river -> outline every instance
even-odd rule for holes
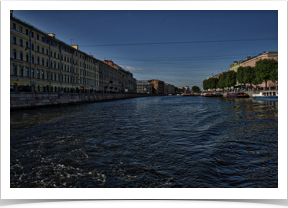
[[[126,187],[201,188],[252,188],[256,187],[278,188],[278,102],[271,102],[255,101],[249,98],[240,99],[212,98],[193,96],[161,96],[138,98],[106,102],[10,111],[10,187],[61,187],[70,188],[117,187],[122,188]]]

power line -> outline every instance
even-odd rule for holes
[[[124,46],[141,45],[152,45],[169,44],[180,44],[201,43],[205,43],[222,42],[229,42],[246,41],[251,41],[268,40],[277,40],[277,38],[263,38],[261,39],[245,39],[227,40],[217,40],[211,41],[207,40],[203,41],[196,41],[178,42],[165,42],[147,43],[132,43],[114,44],[96,45],[84,45],[80,47],[84,47],[105,46]]]

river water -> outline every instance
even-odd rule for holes
[[[248,98],[236,99],[177,96],[158,96],[88,104],[42,108],[27,110],[11,111],[10,118],[10,181],[11,187],[74,187],[78,188],[105,187],[160,187],[171,188],[175,187],[204,188],[259,187],[278,188],[278,102],[270,102],[254,101]]]

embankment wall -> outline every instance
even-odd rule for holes
[[[74,104],[80,103],[97,102],[115,100],[123,99],[150,96],[145,94],[114,94],[82,93],[56,93],[58,92],[52,93],[44,93],[46,92],[41,93],[17,92],[19,93],[10,92],[10,110],[16,109],[27,108],[32,108],[44,106],[48,106]]]

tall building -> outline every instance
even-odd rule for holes
[[[155,91],[156,89],[156,94],[164,94],[164,81],[161,81],[157,79],[155,80],[150,80],[149,82],[154,85]]]
[[[149,81],[145,80],[137,80],[137,93],[143,93],[152,94],[152,87]]]
[[[11,11],[10,20],[10,86],[32,86],[36,92],[58,92],[59,90],[72,91],[79,91],[88,92],[93,91],[120,92],[122,89],[133,92],[133,74],[123,69],[119,69],[118,67],[112,66],[93,57],[80,50],[78,45],[70,45],[56,38],[56,35],[52,33],[46,33],[36,27],[29,24],[13,16],[13,11]]]

